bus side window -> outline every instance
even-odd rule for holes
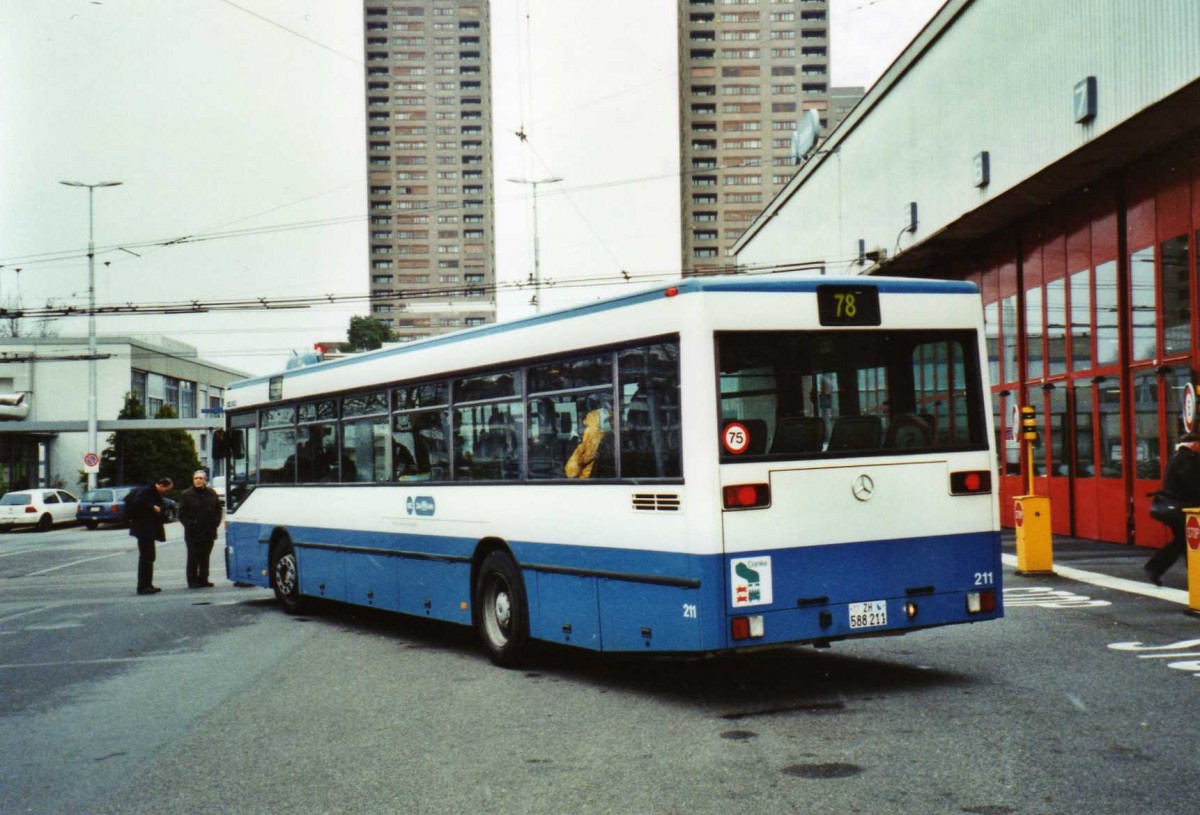
[[[419,480],[428,480],[430,473],[430,466],[428,450],[416,427],[417,414],[402,414],[394,417],[392,434],[393,466],[393,479],[398,481]]]
[[[678,346],[672,342],[629,349],[619,353],[620,434],[620,477],[625,478],[676,478],[682,476],[678,360]]]
[[[522,402],[503,402],[489,405],[468,406],[454,409],[455,451],[455,478],[470,480],[518,480],[521,476]]]
[[[582,406],[587,411],[582,421],[582,437],[564,466],[564,473],[567,478],[611,478],[615,476],[615,469],[613,461],[611,410],[610,400],[598,394],[592,394],[587,397]]]

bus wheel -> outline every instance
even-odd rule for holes
[[[486,556],[480,568],[475,588],[474,602],[476,631],[491,660],[499,666],[514,667],[519,663],[528,638],[528,613],[521,575],[511,557],[503,551],[494,551]]]
[[[303,611],[304,601],[300,593],[297,560],[292,544],[286,540],[275,547],[273,560],[271,565],[272,585],[277,600],[285,611],[292,615]]]

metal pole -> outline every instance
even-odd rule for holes
[[[535,313],[540,312],[540,289],[541,285],[540,266],[539,228],[538,223],[537,190],[538,184],[555,183],[564,180],[558,176],[535,180],[529,180],[512,178],[508,180],[515,183],[529,184],[532,186],[533,202],[533,280],[534,292],[533,303],[535,307]]]
[[[540,288],[541,284],[540,267],[539,232],[538,224],[537,191],[538,181],[532,181],[533,201],[533,253],[534,275],[534,297],[535,313],[540,313]]]
[[[95,315],[95,275],[94,262],[95,258],[93,205],[94,187],[88,186],[89,231],[88,254],[88,357],[88,451],[98,454],[97,427],[97,349]],[[95,489],[97,481],[97,472],[87,472],[88,491]]]
[[[88,262],[88,371],[87,436],[88,452],[99,455],[97,432],[97,345],[95,315],[95,277],[94,212],[94,189],[98,187],[107,187],[121,185],[120,181],[108,181],[91,184],[63,180],[62,184],[69,186],[86,188],[88,192],[89,233],[87,254]],[[87,490],[95,489],[98,475],[94,472],[87,472]]]

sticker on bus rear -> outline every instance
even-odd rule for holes
[[[745,452],[749,448],[751,440],[749,431],[745,425],[735,421],[726,425],[723,431],[723,443],[727,452],[734,455],[739,455]]]
[[[732,606],[737,607],[755,606],[771,604],[773,600],[771,562],[770,555],[751,558],[740,558],[731,560]]]

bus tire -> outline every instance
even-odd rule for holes
[[[271,564],[271,584],[278,602],[288,614],[297,614],[303,612],[305,603],[303,597],[300,593],[298,565],[294,549],[290,541],[285,540],[274,546]]]
[[[521,575],[512,558],[505,551],[493,551],[485,557],[479,569],[474,591],[475,629],[492,662],[503,667],[516,667],[520,662],[528,639],[529,623],[526,596]]]

